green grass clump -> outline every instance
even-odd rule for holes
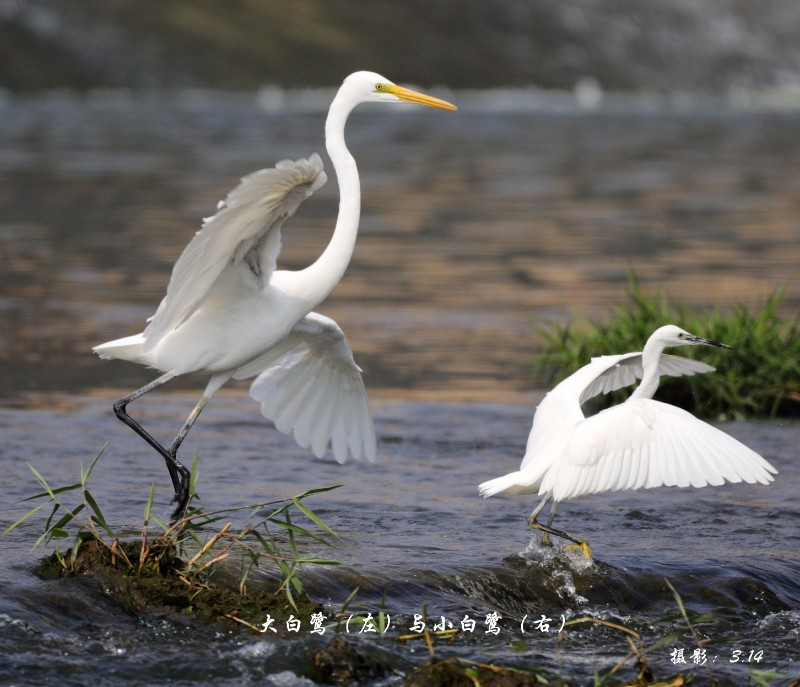
[[[211,620],[227,619],[258,630],[253,624],[273,615],[280,620],[293,613],[318,609],[306,594],[300,575],[305,565],[337,565],[337,561],[302,552],[319,544],[330,547],[340,537],[303,502],[306,498],[338,487],[316,488],[282,501],[234,507],[219,511],[205,511],[193,505],[177,523],[166,524],[152,514],[155,484],[145,505],[143,526],[139,537],[127,538],[113,529],[87,485],[104,447],[85,470],[82,466],[78,483],[53,488],[33,466],[28,465],[45,491],[23,500],[41,502],[1,532],[1,538],[42,511],[49,513],[32,548],[55,542],[55,551],[36,566],[36,572],[42,579],[87,576],[103,579],[103,588],[126,609],[136,613],[166,608]],[[242,511],[251,511],[244,527],[234,529],[230,516]],[[253,568],[264,568],[264,578],[249,586]],[[196,459],[191,475],[192,493],[197,479]],[[58,545],[67,542],[66,550]],[[270,577],[275,587],[270,589]]]
[[[544,377],[548,386],[569,376],[596,356],[642,350],[647,338],[659,327],[666,324],[675,324],[694,334],[728,344],[735,350],[700,347],[684,348],[671,352],[703,360],[716,368],[716,372],[680,378],[663,377],[655,398],[682,407],[700,416],[722,418],[797,416],[800,412],[800,314],[784,319],[778,313],[785,291],[777,289],[754,313],[741,304],[728,311],[677,304],[662,293],[650,295],[644,293],[635,276],[630,273],[628,301],[618,308],[607,323],[583,320],[563,325],[549,321],[535,328],[544,340],[544,350],[534,367],[534,373]],[[598,401],[599,407],[623,401],[632,391],[628,387]]]

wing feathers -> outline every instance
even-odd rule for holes
[[[720,430],[673,406],[649,399],[638,399],[611,408],[587,419],[574,428],[564,446],[561,458],[553,463],[542,480],[539,493],[544,494],[551,490],[555,500],[560,501],[584,494],[608,490],[650,488],[658,486],[689,486],[700,487],[740,481],[770,483],[776,471],[766,460],[743,444]]]
[[[311,312],[293,330],[281,344],[239,369],[233,376],[238,379],[257,375],[250,388],[251,396],[261,404],[261,412],[268,419],[272,420],[279,431],[292,435],[300,446],[311,449],[317,457],[322,457],[330,446],[336,460],[342,464],[350,458],[374,461],[376,453],[376,438],[360,368],[355,364],[350,346],[342,331],[333,320]]]
[[[595,357],[584,369],[588,370],[595,369],[598,373],[590,379],[580,395],[581,404],[598,395],[606,394],[634,383],[644,375],[641,360],[641,351],[626,354]],[[714,368],[706,363],[681,356],[663,354],[660,359],[659,366],[659,374],[670,376],[692,376],[696,374],[714,371]]]
[[[226,266],[246,262],[253,272],[254,288],[259,288],[270,279],[280,248],[280,229],[284,221],[294,213],[300,204],[326,181],[320,157],[315,154],[306,159],[280,161],[274,168],[260,170],[244,177],[220,205],[217,213],[207,221],[186,247],[174,266],[166,295],[144,332],[146,350],[152,349],[166,333],[178,327],[199,307]]]

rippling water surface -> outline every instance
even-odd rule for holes
[[[563,505],[557,522],[592,542],[594,561],[532,543],[525,524],[532,498],[477,498],[476,484],[518,467],[537,397],[528,369],[539,345],[529,328],[534,318],[608,314],[624,297],[625,270],[632,264],[646,288],[664,288],[676,299],[705,304],[757,303],[776,286],[786,286],[786,312],[795,312],[800,298],[796,269],[800,256],[799,118],[795,114],[706,109],[664,112],[631,109],[489,112],[466,107],[457,113],[358,111],[348,129],[363,179],[364,213],[357,251],[344,281],[320,311],[337,319],[352,342],[373,400],[382,461],[373,468],[316,461],[264,422],[241,386],[223,390],[204,413],[184,448],[199,451],[202,503],[214,508],[289,496],[314,487],[343,485],[308,502],[345,540],[334,553],[342,566],[307,571],[308,590],[333,614],[357,586],[353,609],[391,614],[393,626],[384,638],[355,636],[394,667],[383,683],[391,684],[428,655],[423,644],[397,642],[425,606],[432,621],[476,619],[476,629],[436,651],[485,662],[542,667],[583,684],[614,666],[630,650],[620,632],[603,625],[579,625],[559,640],[558,624],[589,615],[635,629],[648,646],[680,629],[684,632],[649,655],[656,675],[692,671],[702,685],[709,672],[690,661],[695,646],[665,580],[678,589],[690,614],[710,616],[697,625],[719,684],[746,685],[752,668],[783,672],[782,685],[800,673],[800,530],[796,470],[800,428],[792,423],[738,422],[723,428],[760,452],[781,471],[773,485],[597,495]],[[93,490],[116,527],[136,529],[152,480],[157,480],[157,510],[166,517],[169,491],[163,464],[111,414],[111,400],[148,381],[152,373],[125,364],[98,361],[88,352],[92,344],[137,331],[160,300],[172,263],[198,224],[240,175],[278,160],[323,149],[321,112],[264,112],[247,100],[52,97],[4,103],[0,109],[0,247],[4,269],[0,277],[2,405],[0,458],[2,526],[26,511],[16,501],[38,491],[28,461],[56,484],[69,483],[106,442],[110,444],[93,477]],[[126,616],[90,580],[39,581],[30,573],[41,552],[29,550],[41,526],[31,522],[4,538],[0,550],[0,683],[83,685],[91,672],[97,684],[301,684],[312,651],[328,641],[305,630],[290,639],[201,628],[175,615]],[[337,200],[332,180],[286,227],[284,267],[300,267],[316,257],[330,234]],[[158,437],[173,435],[205,382],[196,378],[139,402],[138,413]],[[500,615],[498,635],[486,633],[486,615]],[[670,651],[683,647],[689,665],[672,665]],[[543,614],[554,621],[547,633],[534,627]]]

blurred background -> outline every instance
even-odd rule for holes
[[[795,312],[800,298],[797,276],[800,239],[800,5],[793,0],[689,1],[423,0],[361,3],[343,0],[0,0],[0,375],[5,401],[17,403],[29,392],[89,393],[134,388],[149,380],[153,373],[124,363],[98,361],[90,346],[140,330],[164,293],[171,266],[196,229],[240,176],[280,160],[324,151],[323,120],[333,92],[346,74],[365,68],[452,100],[461,107],[455,114],[405,108],[358,111],[348,125],[348,140],[361,168],[364,205],[359,242],[350,269],[321,312],[336,318],[350,338],[372,394],[503,400],[532,391],[531,365],[540,344],[531,327],[549,318],[608,317],[625,298],[626,271],[635,270],[644,287],[690,303],[727,308],[741,302],[755,307],[777,288],[786,288],[785,310]],[[282,268],[301,268],[321,252],[334,225],[338,195],[332,178],[286,227]],[[177,383],[199,390],[200,379]]]
[[[755,3],[744,0],[609,0],[435,0],[375,1],[367,5],[347,0],[202,0],[1,0],[0,27],[3,87],[15,91],[49,88],[91,89],[100,87],[165,88],[197,87],[230,90],[251,90],[269,83],[286,87],[335,85],[348,73],[368,65],[375,71],[392,73],[395,79],[456,88],[487,88],[534,85],[542,88],[571,89],[579,80],[592,76],[606,89],[708,92],[723,93],[735,88],[799,85],[800,49],[797,38],[800,9],[793,0],[771,0]]]

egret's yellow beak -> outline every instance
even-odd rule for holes
[[[402,101],[432,107],[449,110],[457,110],[456,106],[446,101],[424,94],[393,84],[387,86],[388,91],[397,97]]]

